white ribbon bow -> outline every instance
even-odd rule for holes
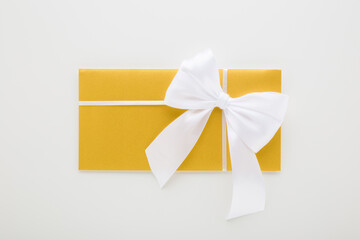
[[[272,138],[279,128],[283,120],[287,107],[288,97],[283,94],[272,92],[252,93],[236,98],[231,98],[228,94],[224,93],[220,85],[219,73],[216,67],[214,56],[211,51],[207,50],[190,59],[184,61],[166,92],[165,104],[174,108],[189,109],[164,129],[149,146],[145,151],[152,171],[162,187],[175,172],[193,148],[200,136],[214,107],[219,107],[224,111],[226,119],[233,178],[233,188],[232,203],[228,219],[264,210],[265,202],[265,190],[263,178],[255,153],[265,146]]]

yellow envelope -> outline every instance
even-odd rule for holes
[[[165,127],[182,114],[185,110],[177,109],[162,105],[145,106],[79,106],[79,170],[151,170],[144,151],[148,146]],[[79,74],[79,101],[133,101],[164,100],[166,91],[177,71],[176,69],[80,69]],[[222,115],[220,109],[215,108],[203,132],[195,146],[178,170],[205,171],[222,171]],[[281,70],[259,70],[229,69],[227,76],[227,93],[232,97],[239,97],[247,93],[268,91],[281,92]],[[281,135],[279,130],[268,144],[256,154],[262,171],[279,171],[281,167]],[[230,154],[227,147],[227,170],[231,170]],[[222,81],[222,70],[218,70]]]

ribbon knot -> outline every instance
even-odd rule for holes
[[[228,94],[224,92],[220,92],[220,94],[215,104],[216,107],[218,107],[223,110],[227,108],[229,104],[229,102],[231,98]]]
[[[231,156],[231,160],[233,179],[233,191],[231,208],[228,219],[264,210],[265,203],[265,190],[263,178],[255,153],[267,144],[279,128],[283,120],[287,106],[288,97],[283,94],[272,92],[251,93],[237,98],[232,98],[224,92],[220,85],[219,71],[216,67],[215,60],[212,52],[208,50],[201,53],[190,59],[184,61],[167,90],[164,102],[168,106],[188,110],[166,127],[145,150],[151,170],[162,187],[176,171],[191,151],[198,140],[213,110],[214,105],[224,110],[224,115],[226,120],[229,151]]]

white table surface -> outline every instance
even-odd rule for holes
[[[0,240],[101,239],[323,239],[359,239],[360,203],[360,139],[360,93],[360,2],[355,0],[249,1],[168,1],[64,0],[60,1],[46,0],[20,1],[0,0]],[[182,60],[206,48],[214,49],[219,68],[281,68],[283,72],[283,91],[291,97],[289,108],[283,128],[282,157],[282,172],[264,172],[267,197],[266,211],[231,221],[225,221],[231,198],[231,173],[177,173],[161,191],[151,173],[91,172],[77,171],[78,111],[78,68],[178,68]]]

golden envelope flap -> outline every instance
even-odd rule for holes
[[[150,170],[145,151],[148,146],[165,127],[182,114],[185,110],[177,109],[162,105],[126,105],[122,106],[79,106],[79,170]],[[177,71],[176,69],[81,69],[79,73],[79,101],[131,101],[164,100],[166,91]],[[222,115],[220,109],[215,108],[209,119],[203,132],[194,148],[179,168],[179,170],[222,171]],[[281,92],[281,70],[259,70],[229,69],[227,75],[227,93],[232,97],[239,97],[247,93],[268,91]],[[280,161],[281,135],[279,130],[268,144],[256,154],[262,171],[279,171],[281,166]],[[227,169],[231,171],[230,154],[227,148]],[[222,82],[222,70],[218,70]]]

